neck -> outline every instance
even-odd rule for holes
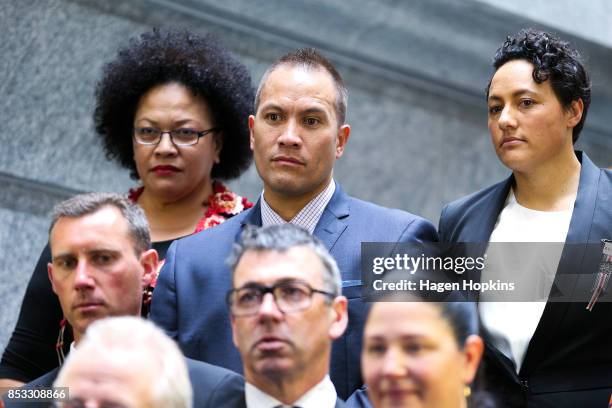
[[[324,372],[318,376],[307,376],[301,375],[296,377],[284,375],[276,376],[272,378],[268,377],[261,378],[260,376],[247,376],[247,381],[262,391],[278,400],[282,403],[288,405],[292,405],[324,379],[328,373]]]
[[[566,155],[542,164],[527,172],[514,171],[515,182],[514,191],[517,202],[527,208],[542,211],[558,211],[570,209],[577,195],[581,166],[572,149],[571,155]]]
[[[263,194],[267,204],[284,220],[288,222],[292,219],[311,201],[319,194],[328,187],[329,183],[333,181],[331,174],[330,177],[326,183],[324,183],[316,189],[303,194],[295,195],[288,195],[284,192],[276,191],[270,188],[264,188],[264,192]]]
[[[192,234],[205,211],[207,200],[213,192],[212,181],[209,181],[195,191],[177,200],[172,200],[152,194],[149,189],[145,188],[137,203],[143,208],[148,221],[151,233],[151,240],[155,242],[173,239]]]

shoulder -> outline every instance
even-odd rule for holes
[[[448,203],[445,207],[447,216],[458,212],[462,212],[470,208],[490,201],[491,197],[497,194],[507,186],[508,179],[500,182]]]
[[[59,373],[59,367],[42,376],[22,386],[22,388],[27,389],[46,388],[52,386]]]
[[[215,248],[216,245],[224,246],[228,240],[234,241],[236,235],[241,228],[245,218],[253,209],[251,208],[236,215],[228,219],[224,222],[216,226],[201,231],[189,236],[177,240],[174,244],[177,248],[183,249],[193,247],[201,247],[202,243],[208,245],[208,248]]]
[[[237,407],[243,405],[244,397],[244,380],[242,376],[230,370],[207,363],[186,358],[187,365],[194,395],[194,406],[206,406],[214,407],[218,406]]]
[[[423,217],[413,214],[403,210],[384,207],[376,204],[358,199],[353,197],[347,196],[347,201],[350,215],[348,223],[354,226],[360,225],[368,229],[369,233],[375,234],[378,229],[389,233],[395,230],[402,235],[406,235],[408,239],[417,238],[427,241],[437,241],[437,235],[436,230],[432,223]]]
[[[373,217],[376,219],[386,219],[390,221],[409,223],[414,221],[421,222],[429,222],[424,218],[403,210],[385,207],[378,205],[374,203],[358,199],[347,195],[347,201],[351,215],[352,216],[364,216]]]

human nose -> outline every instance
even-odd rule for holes
[[[160,137],[160,141],[155,147],[155,153],[158,155],[172,155],[177,153],[177,147],[173,142],[171,138],[170,132],[161,132]]]
[[[499,116],[498,125],[500,129],[505,130],[511,128],[516,128],[516,119],[511,107],[507,106],[502,109]]]
[[[392,347],[387,350],[384,356],[383,360],[382,369],[382,375],[389,377],[400,377],[405,375],[407,366],[406,356],[396,347]]]
[[[267,293],[263,295],[261,303],[259,307],[258,314],[260,318],[267,319],[273,319],[277,320],[282,318],[283,312],[279,308],[273,293]]]
[[[79,289],[86,288],[94,286],[94,282],[90,265],[85,261],[79,259],[75,272],[75,280],[74,282],[75,288]]]
[[[291,119],[287,123],[278,139],[278,143],[283,146],[287,146],[298,147],[300,146],[302,141],[299,135],[299,131],[297,124],[295,120]]]

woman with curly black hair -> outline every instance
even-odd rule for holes
[[[591,99],[590,82],[578,52],[566,42],[549,33],[533,30],[523,30],[505,41],[494,57],[494,73],[487,88],[488,125],[494,149],[500,161],[513,172],[506,180],[451,203],[442,210],[439,227],[440,240],[444,242],[519,242],[531,244],[504,246],[503,261],[489,259],[480,277],[483,282],[501,273],[514,282],[524,273],[530,280],[520,282],[534,290],[529,298],[523,297],[515,302],[488,302],[488,294],[479,295],[479,310],[486,346],[484,357],[487,364],[488,387],[506,407],[543,406],[565,407],[588,406],[605,406],[612,391],[612,349],[608,346],[612,333],[612,304],[600,301],[591,289],[602,283],[598,270],[602,256],[602,239],[611,239],[612,211],[612,171],[597,168],[584,153],[573,149],[583,127]],[[571,293],[571,304],[565,296]]]
[[[220,181],[238,177],[251,163],[247,118],[252,108],[254,92],[248,71],[210,36],[200,36],[184,31],[164,31],[155,29],[131,40],[127,46],[119,51],[115,60],[106,65],[96,90],[95,129],[102,141],[107,157],[115,160],[130,171],[132,177],[140,180],[140,186],[129,191],[129,197],[143,208],[149,222],[153,244],[162,260],[168,247],[173,240],[216,225],[251,206],[250,202],[228,190]],[[46,268],[50,255],[48,246],[41,256],[28,287],[16,328],[4,353],[0,369],[0,378],[28,382],[53,369],[70,345],[69,330],[64,331],[61,309],[47,277]],[[144,295],[145,311],[152,292],[152,288]]]

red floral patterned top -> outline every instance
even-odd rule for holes
[[[207,205],[207,209],[198,223],[193,233],[197,233],[220,224],[243,211],[252,207],[253,203],[249,202],[246,197],[242,197],[234,193],[230,190],[222,183],[218,181],[213,181],[213,192],[203,204]],[[165,261],[160,259],[156,275],[150,285],[145,291],[143,299],[143,315],[147,316],[154,288],[155,288],[158,276]],[[144,190],[144,186],[129,189],[128,197],[133,203],[137,203],[138,199]]]

